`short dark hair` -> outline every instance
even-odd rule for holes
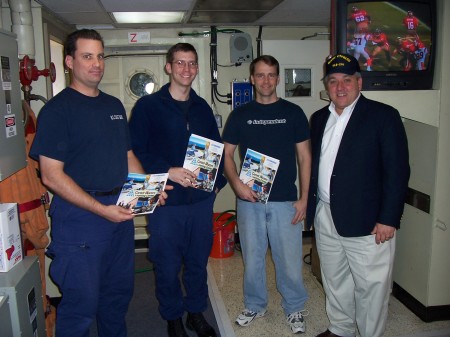
[[[254,75],[255,67],[256,63],[260,62],[261,61],[270,66],[276,66],[277,74],[278,76],[279,74],[279,63],[273,56],[269,55],[261,55],[253,60],[250,64],[250,75]]]
[[[174,60],[174,55],[175,53],[180,51],[185,52],[193,52],[195,55],[195,61],[198,62],[198,56],[197,52],[195,48],[192,44],[188,43],[178,43],[174,45],[168,50],[166,57],[166,63],[172,63]]]
[[[104,42],[102,37],[96,30],[90,29],[80,29],[82,30],[77,30],[68,35],[65,43],[64,50],[65,56],[69,55],[73,57],[75,56],[75,54],[77,47],[77,43],[78,39],[83,39],[96,40],[101,42],[102,43],[102,47],[104,47]]]

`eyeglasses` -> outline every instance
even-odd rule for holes
[[[194,61],[187,61],[189,62],[182,60],[177,60],[179,61],[175,61],[171,63],[174,64],[179,68],[182,69],[188,66],[188,68],[196,69],[198,67],[198,63]]]

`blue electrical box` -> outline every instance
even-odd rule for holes
[[[247,81],[240,82],[234,81],[232,83],[232,108],[233,110],[253,100],[253,88],[251,83]]]

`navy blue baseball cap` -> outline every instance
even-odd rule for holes
[[[348,75],[352,75],[357,72],[361,72],[359,64],[357,60],[353,56],[346,54],[335,54],[337,55],[330,56],[325,63],[325,76],[335,73],[343,73]]]

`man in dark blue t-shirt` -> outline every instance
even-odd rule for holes
[[[310,176],[311,160],[308,123],[305,115],[299,106],[277,97],[276,88],[279,82],[279,63],[273,56],[264,55],[253,60],[250,66],[250,77],[256,93],[256,100],[249,103],[233,111],[228,120],[223,133],[225,160],[225,172],[229,182],[238,197],[237,210],[240,239],[245,267],[244,278],[244,300],[245,308],[236,320],[237,325],[246,326],[256,318],[261,317],[265,314],[268,301],[266,282],[265,259],[269,241],[277,274],[277,286],[283,298],[282,303],[287,322],[293,333],[305,332],[305,325],[302,312],[308,296],[303,284],[302,275],[302,228],[301,223],[305,218]],[[272,184],[267,203],[257,202],[258,193],[240,180],[234,160],[234,153],[238,145],[242,162],[248,148],[268,156],[278,159],[280,163]],[[300,188],[300,197],[295,184],[297,173],[297,163],[299,168]]]

